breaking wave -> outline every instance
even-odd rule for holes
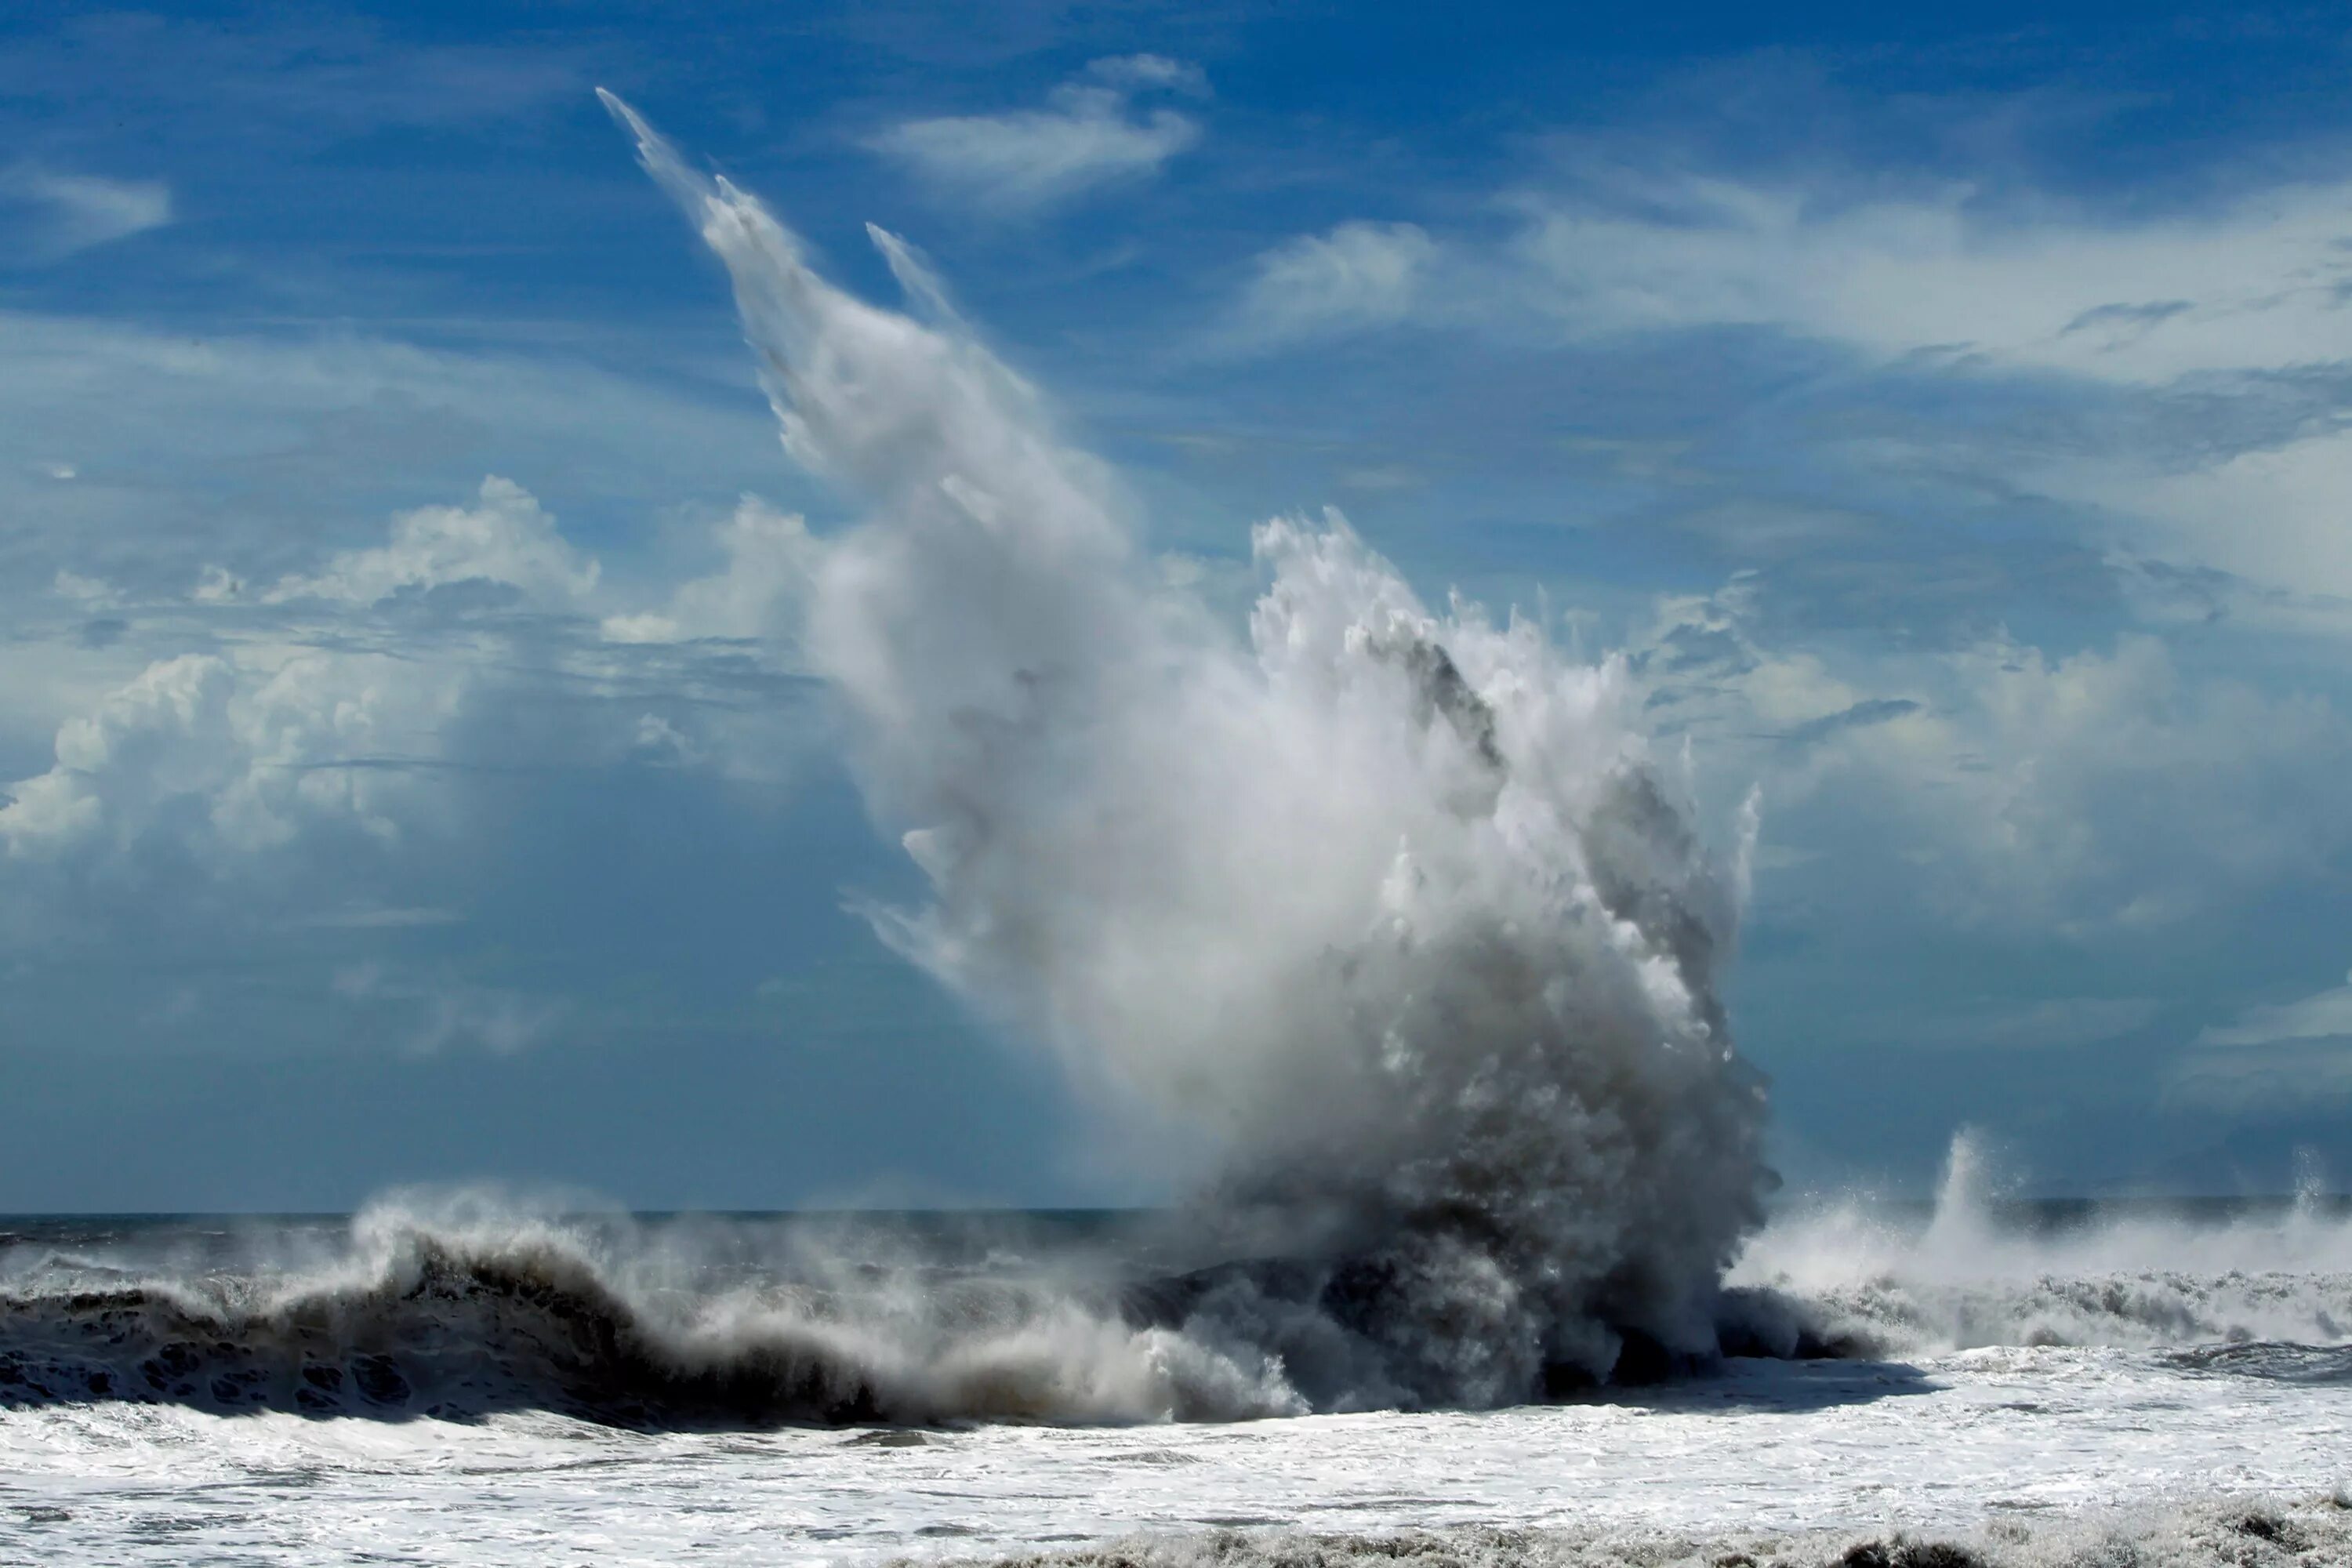
[[[1752,1241],[1728,1278],[1732,1286],[1790,1304],[1815,1337],[1851,1354],[1917,1357],[1981,1347],[2234,1347],[2207,1363],[2219,1370],[2342,1367],[2342,1356],[2315,1353],[2352,1342],[2352,1212],[2322,1195],[2315,1177],[2292,1203],[2206,1217],[2160,1203],[2091,1205],[2030,1223],[1998,1202],[1982,1152],[1966,1133],[1956,1139],[1931,1215],[1909,1219],[1857,1197],[1783,1216]]]
[[[767,1235],[749,1259],[708,1231],[672,1237],[631,1223],[531,1218],[464,1203],[438,1213],[390,1204],[356,1217],[345,1246],[310,1258],[206,1267],[47,1252],[0,1271],[0,1405],[110,1398],[330,1415],[469,1418],[508,1409],[550,1409],[623,1425],[1221,1420],[1297,1413],[1305,1407],[1265,1357],[1236,1358],[1122,1314],[1115,1289],[1080,1278],[1084,1267],[972,1269],[942,1265],[865,1229],[852,1254],[809,1237]]]
[[[306,1240],[281,1228],[165,1247],[127,1237],[0,1240],[0,1406],[96,1400],[169,1402],[216,1409],[468,1419],[505,1410],[548,1409],[625,1426],[1225,1421],[1407,1404],[1369,1349],[1393,1285],[1348,1260],[1201,1254],[1206,1229],[1195,1215],[1134,1215],[1076,1228],[1047,1216],[933,1216],[920,1226],[875,1217],[649,1221],[531,1212],[503,1199],[392,1200]],[[2202,1225],[2166,1213],[2005,1211],[1991,1202],[1965,1141],[1933,1214],[1911,1217],[1855,1201],[1782,1217],[1755,1237],[1715,1300],[1704,1351],[1678,1350],[1624,1328],[1609,1380],[1621,1385],[1702,1372],[1728,1356],[1913,1359],[2066,1346],[2156,1355],[2176,1372],[2315,1385],[2352,1382],[2352,1217],[2316,1196]],[[1522,1397],[1573,1395],[1599,1380],[1575,1364],[1549,1367]]]

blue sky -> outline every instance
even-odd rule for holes
[[[793,222],[849,287],[896,297],[867,222],[919,244],[965,314],[1122,476],[1168,573],[1241,614],[1253,521],[1336,505],[1431,598],[1458,589],[1634,663],[1657,733],[1690,749],[1720,819],[1756,784],[1764,823],[1734,1002],[1742,1045],[1775,1079],[1780,1160],[1797,1184],[1925,1179],[1958,1124],[1980,1126],[2031,1186],[2278,1186],[2300,1145],[2352,1172],[2352,118],[2341,90],[2352,30],[2327,10],[2148,9],[2121,28],[2090,10],[1601,7],[1550,17],[1419,7],[704,7],[476,6],[361,11],[17,9],[0,36],[0,1095],[22,1108],[0,1152],[0,1209],[342,1207],[389,1183],[484,1176],[585,1188],[643,1205],[1149,1198],[1037,1053],[978,1027],[842,907],[917,884],[858,804],[785,609],[795,530],[840,527],[844,504],[782,455],[718,271],[637,167],[591,90],[604,84]]]

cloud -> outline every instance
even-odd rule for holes
[[[2344,984],[2283,1004],[2259,1005],[2244,1009],[2232,1023],[2204,1027],[2173,1064],[2166,1086],[2169,1096],[2235,1112],[2256,1109],[2333,1107],[2352,1095],[2352,973]]]
[[[2063,374],[2127,385],[2163,385],[2190,374],[2282,369],[2352,358],[2352,316],[2339,308],[2352,274],[2352,179],[2270,185],[2222,205],[2153,216],[2114,216],[2039,191],[1992,193],[1958,178],[1886,195],[1881,181],[1858,193],[1851,177],[1746,179],[1640,162],[1583,169],[1496,195],[1514,220],[1505,236],[1412,234],[1412,289],[1374,289],[1380,310],[1332,310],[1321,325],[1374,327],[1406,319],[1573,340],[1648,331],[1759,326],[1843,345],[1880,363],[1925,354],[1948,364]],[[1316,246],[1350,233],[1365,252],[1384,226],[1357,223],[1276,248],[1267,264],[1317,257]],[[1349,268],[1327,263],[1324,269],[1345,283]]]
[[[2196,1038],[2199,1046],[2252,1047],[2341,1037],[2352,1040],[2352,974],[2347,974],[2346,984],[2284,1004],[2254,1006],[2245,1012],[2232,1024],[2204,1028]]]
[[[452,826],[465,776],[478,769],[657,763],[769,781],[796,753],[791,615],[810,541],[802,521],[748,496],[711,532],[723,567],[677,584],[610,584],[529,491],[492,476],[470,507],[423,507],[395,515],[380,544],[332,552],[320,567],[256,589],[215,567],[177,604],[122,600],[111,585],[67,574],[52,592],[77,605],[118,604],[163,650],[57,726],[48,769],[19,780],[0,797],[0,847],[17,863],[92,857],[134,859],[167,842],[173,854],[224,876],[318,831],[343,832],[381,848]],[[117,659],[110,645],[135,623],[123,620],[106,647],[81,657]],[[541,714],[550,689],[562,693],[561,709]],[[337,892],[341,906],[367,882]]]
[[[1156,54],[1144,53],[1099,58],[1089,63],[1083,75],[1110,86],[1127,89],[1160,89],[1201,97],[1208,96],[1210,89],[1206,76],[1199,65]]]
[[[1163,107],[1139,113],[1131,101],[1139,91],[1205,91],[1205,79],[1195,67],[1148,54],[1096,61],[1083,77],[1053,89],[1044,109],[914,120],[893,126],[870,140],[869,147],[908,167],[940,197],[1006,216],[1034,212],[1110,184],[1149,177],[1199,140],[1201,126],[1189,115]]]
[[[2286,624],[2338,630],[2352,628],[2352,436],[2331,430],[2200,463],[2154,454],[2100,461],[2044,464],[2038,480],[2046,489],[2130,520],[2118,532],[2140,552],[2193,560],[2269,593],[2258,597],[2231,593],[2227,601],[2233,611]]]
[[[269,603],[316,597],[363,605],[380,604],[400,591],[472,582],[498,584],[517,589],[528,602],[553,608],[584,602],[596,588],[601,567],[574,551],[534,498],[509,480],[493,476],[484,479],[476,508],[431,507],[403,513],[395,519],[386,545],[338,553],[318,576],[289,576],[262,595]]]
[[[750,487],[796,482],[777,465],[772,421],[748,389],[686,375],[625,374],[560,355],[428,348],[362,334],[317,337],[185,333],[107,321],[0,312],[0,512],[11,520],[0,601],[67,571],[140,597],[177,591],[209,564],[250,585],[322,573],[321,548],[386,547],[381,519],[423,496],[462,495],[494,470],[569,508],[600,508],[602,521],[645,517],[684,498],[728,498]],[[70,462],[80,477],[58,484],[42,468]]]
[[[814,560],[814,546],[801,516],[779,513],[756,498],[744,497],[716,533],[726,562],[719,572],[681,584],[661,609],[614,615],[601,624],[604,637],[619,643],[667,643],[703,638],[752,638],[778,635],[788,627],[788,610],[802,590]]]
[[[60,174],[26,163],[0,172],[0,205],[28,209],[16,248],[19,261],[44,266],[92,248],[170,224],[174,213],[169,186],[161,181],[121,181],[84,174]]]
[[[12,858],[49,858],[94,846],[128,853],[152,829],[173,826],[187,846],[206,857],[246,854],[286,846],[309,825],[340,821],[381,842],[398,841],[418,792],[407,768],[438,759],[440,734],[461,706],[469,682],[463,671],[392,657],[268,648],[233,655],[190,654],[157,660],[84,715],[59,728],[51,769],[11,786],[0,815],[0,839]]]
[[[2352,762],[2352,727],[2324,696],[2265,690],[2219,676],[2184,671],[2163,641],[2140,634],[2059,654],[2000,633],[1930,654],[1799,631],[1795,646],[1774,631],[1767,584],[1748,576],[1702,600],[1671,600],[1637,653],[1659,721],[1708,745],[1719,771],[1765,780],[1767,847],[1803,852],[1792,875],[1819,900],[1897,900],[1905,913],[1979,931],[2035,930],[2094,940],[2176,926],[2297,879],[2323,877],[2352,845],[2352,808],[2332,784]]]
[[[1412,224],[1351,222],[1322,235],[1298,237],[1261,256],[1240,309],[1240,330],[1245,336],[1281,339],[1390,324],[1404,320],[1415,310],[1425,278],[1438,256],[1438,247],[1424,230]]]
[[[1494,260],[1518,272],[1524,301],[1562,330],[1577,333],[1718,325],[1773,326],[1887,359],[1919,353],[2134,384],[2161,384],[2192,373],[2296,366],[2352,356],[2352,323],[2338,304],[2352,278],[2352,181],[2274,184],[2212,207],[2151,216],[2113,216],[2036,192],[1990,193],[1962,180],[1898,196],[1848,195],[1832,183],[1757,182],[1644,168],[1517,197],[1523,226]]]

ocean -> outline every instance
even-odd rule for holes
[[[1204,1303],[1200,1241],[1180,1215],[1128,1214],[635,1215],[540,1213],[478,1194],[389,1200],[352,1217],[31,1216],[0,1220],[0,1563],[862,1563],[895,1560],[1506,1563],[2344,1563],[2352,1556],[2352,1210],[2342,1199],[1999,1204],[1959,1182],[1932,1207],[1844,1201],[1788,1205],[1746,1247],[1724,1289],[1727,1355],[1626,1368],[1627,1377],[1484,1408],[1307,1397],[1240,1354]],[[1750,1331],[1769,1300],[1803,1341],[1763,1347]]]
[[[1778,1194],[1765,1076],[1738,1052],[1724,992],[1760,840],[1760,794],[1705,776],[1626,657],[1584,661],[1536,618],[1430,605],[1339,514],[1264,520],[1248,540],[1262,589],[1243,626],[1148,545],[1128,492],[955,310],[918,251],[869,228],[908,312],[878,308],[826,280],[798,235],[740,186],[706,174],[608,93],[641,161],[725,268],[786,448],[858,509],[844,530],[748,513],[794,584],[793,666],[821,683],[844,761],[928,888],[907,905],[851,902],[881,942],[1056,1069],[1145,1173],[1190,1160],[1184,1207],[1158,1214],[634,1216],[460,1192],[387,1197],[350,1217],[16,1219],[0,1229],[0,1558],[11,1563],[863,1563],[900,1559],[1120,1564],[1845,1564],[1845,1568],[2352,1563],[2352,1216],[2317,1188],[2277,1204],[2003,1205],[1965,1140],[1932,1208]]]

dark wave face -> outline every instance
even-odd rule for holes
[[[1357,1254],[1232,1256],[1218,1214],[621,1218],[539,1215],[499,1200],[390,1201],[353,1218],[271,1222],[0,1222],[0,1405],[104,1400],[169,1402],[215,1410],[469,1419],[506,1410],[548,1410],[631,1426],[1223,1421],[1324,1411],[1463,1405],[1407,1385],[1418,1363],[1396,1352],[1397,1280]],[[2252,1207],[2194,1221],[2130,1209],[2053,1230],[2030,1216],[2004,1225],[1957,1186],[1935,1213],[1863,1224],[1851,1214],[1794,1214],[1766,1230],[1710,1307],[1708,1347],[1696,1354],[1624,1327],[1604,1378],[1576,1361],[1540,1363],[1514,1401],[1582,1397],[1664,1379],[1706,1379],[1729,1357],[1926,1357],[1975,1346],[2126,1348],[2199,1375],[2334,1385],[2352,1374],[2352,1221],[2315,1205]],[[1876,1383],[1918,1375],[1881,1365]]]
[[[359,1216],[341,1237],[320,1227],[247,1239],[281,1256],[159,1258],[123,1237],[71,1247],[25,1240],[0,1253],[0,1405],[98,1400],[167,1401],[220,1410],[467,1419],[507,1409],[547,1409],[630,1426],[1225,1420],[1402,1404],[1382,1338],[1388,1281],[1349,1260],[1242,1261],[1168,1273],[1153,1265],[1169,1222],[1100,1228],[992,1220],[927,1226],[702,1222],[681,1235],[626,1222],[436,1215],[389,1205]],[[1741,1353],[1825,1353],[1777,1303],[1733,1292],[1721,1346]],[[1705,1363],[1633,1338],[1615,1372],[1622,1383],[1698,1370]],[[1575,1363],[1542,1369],[1525,1398],[1593,1385],[1593,1376]]]

